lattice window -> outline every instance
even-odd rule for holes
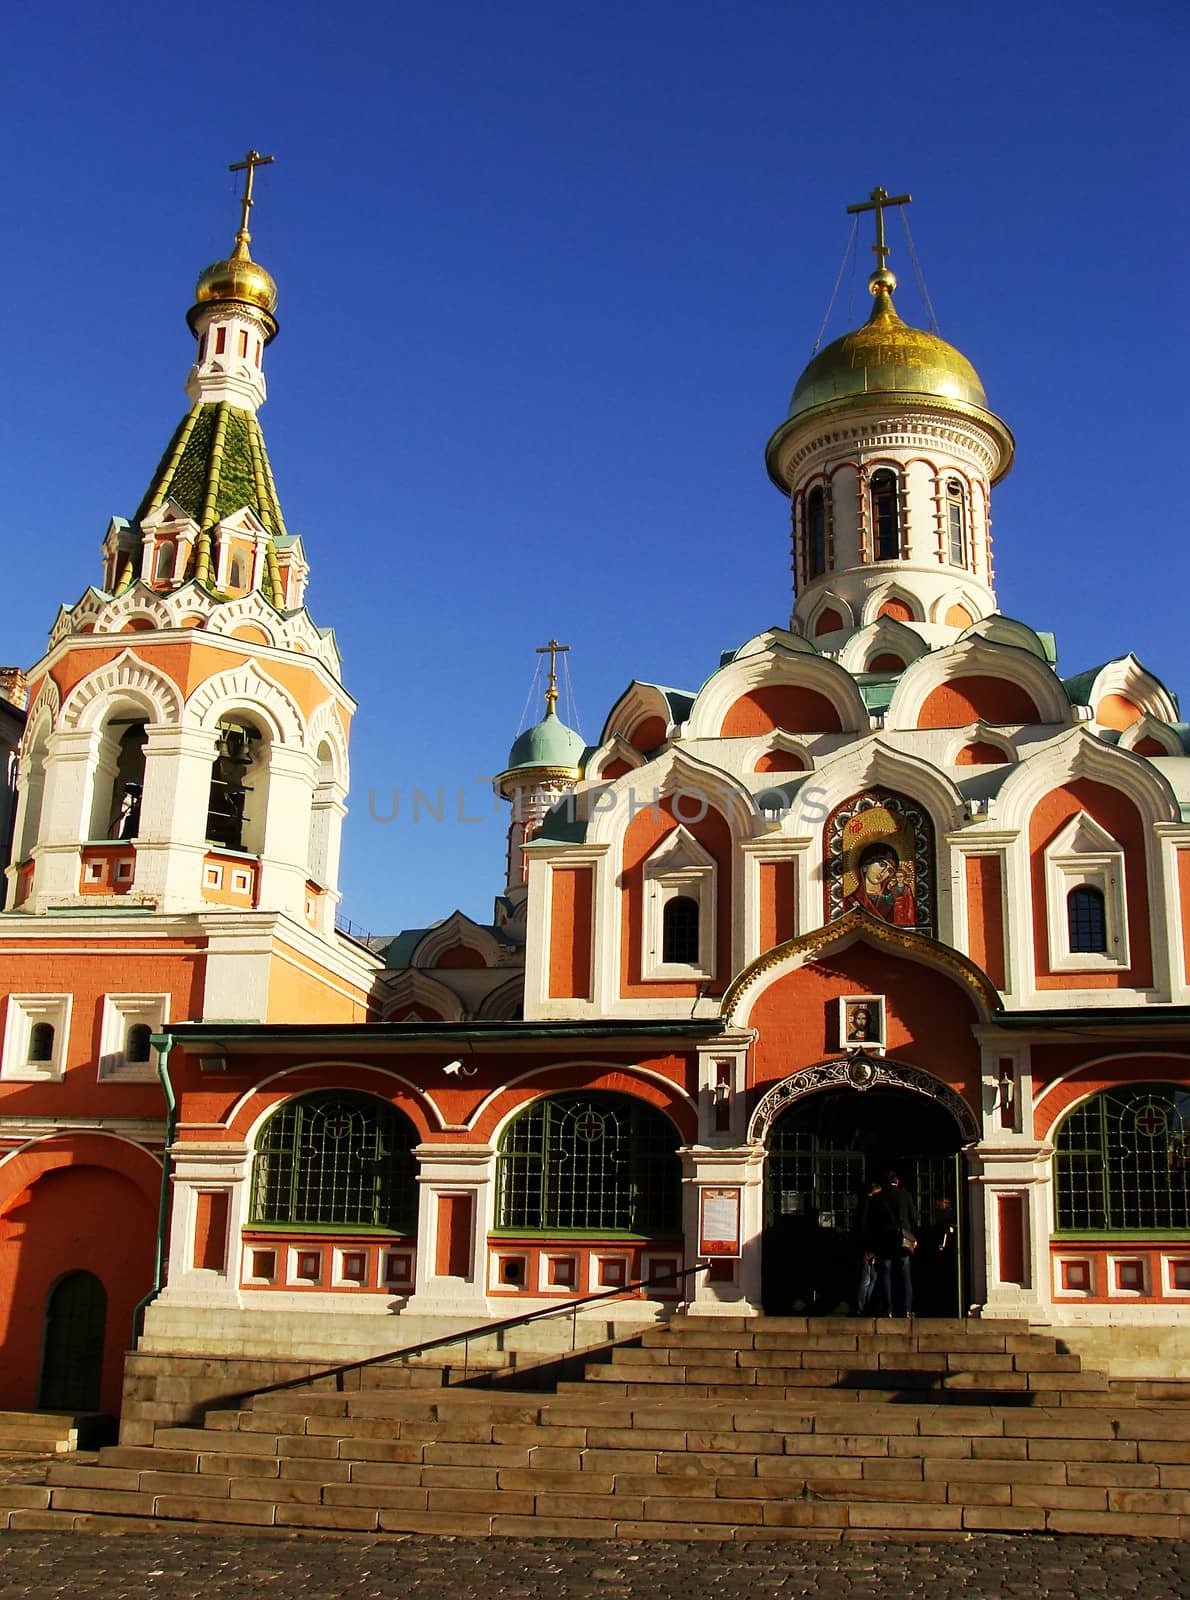
[[[510,1124],[502,1137],[498,1165],[498,1227],[551,1232],[574,1229],[656,1236],[678,1233],[681,1226],[681,1177],[676,1130],[660,1112],[624,1097],[561,1096],[537,1101]]]
[[[1084,885],[1071,890],[1067,896],[1068,941],[1070,952],[1104,953],[1108,948],[1106,908],[1104,894],[1094,886]]]
[[[1060,1125],[1055,1142],[1057,1229],[1061,1231],[1165,1231],[1190,1229],[1190,1091],[1171,1085],[1157,1084],[1103,1091],[1073,1110]]]
[[[251,1219],[254,1223],[365,1226],[405,1233],[415,1230],[417,1206],[414,1148],[417,1132],[405,1116],[379,1100],[360,1096],[320,1094],[286,1102],[269,1120],[261,1134],[254,1163]]]

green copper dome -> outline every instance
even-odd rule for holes
[[[563,723],[551,709],[542,720],[519,735],[510,750],[507,771],[531,768],[563,768],[577,772],[585,745],[581,735]]]

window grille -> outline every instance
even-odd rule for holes
[[[1102,1091],[1072,1111],[1060,1125],[1055,1143],[1057,1229],[1061,1231],[1164,1231],[1190,1228],[1190,1091],[1171,1085],[1158,1084]]]
[[[415,1230],[417,1207],[415,1161],[412,1152],[419,1136],[407,1117],[378,1099],[323,1093],[287,1102],[271,1117],[260,1135],[254,1164],[251,1220],[256,1223],[368,1226],[406,1234]]]
[[[663,912],[663,961],[668,963],[697,965],[700,955],[700,909],[697,901],[687,896],[678,896],[666,902]]]
[[[1108,949],[1105,900],[1102,891],[1092,886],[1082,885],[1071,890],[1067,897],[1068,940],[1071,952],[1105,953]]]
[[[676,1130],[660,1112],[624,1097],[557,1096],[537,1101],[511,1123],[501,1139],[498,1167],[498,1227],[549,1232],[578,1229],[656,1236],[681,1232],[681,1175]]]
[[[894,472],[884,469],[874,474],[871,481],[871,494],[872,516],[875,539],[875,559],[879,561],[894,559],[901,557],[901,511],[898,479]]]

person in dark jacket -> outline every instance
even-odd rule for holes
[[[877,1269],[877,1315],[911,1315],[913,1307],[912,1262],[916,1246],[917,1212],[912,1197],[901,1187],[898,1175],[891,1171],[886,1174],[879,1192],[869,1200],[869,1222]]]

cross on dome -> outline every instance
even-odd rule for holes
[[[911,195],[890,196],[883,187],[878,186],[871,191],[868,201],[846,206],[846,214],[859,214],[869,211],[875,211],[876,241],[872,248],[877,257],[877,275],[886,272],[886,259],[890,250],[885,241],[884,208],[910,204],[912,200]]]
[[[556,655],[569,652],[569,645],[562,644],[553,637],[546,646],[537,647],[536,653],[550,655],[549,678],[545,696],[548,715],[556,714],[556,708],[558,697],[556,663]]]
[[[254,149],[250,149],[243,161],[230,164],[228,170],[233,173],[241,171],[245,172],[245,189],[240,201],[241,207],[240,227],[236,237],[235,255],[247,257],[251,236],[248,229],[249,213],[254,203],[253,192],[255,170],[259,166],[272,163],[276,158],[272,155],[265,155]]]

